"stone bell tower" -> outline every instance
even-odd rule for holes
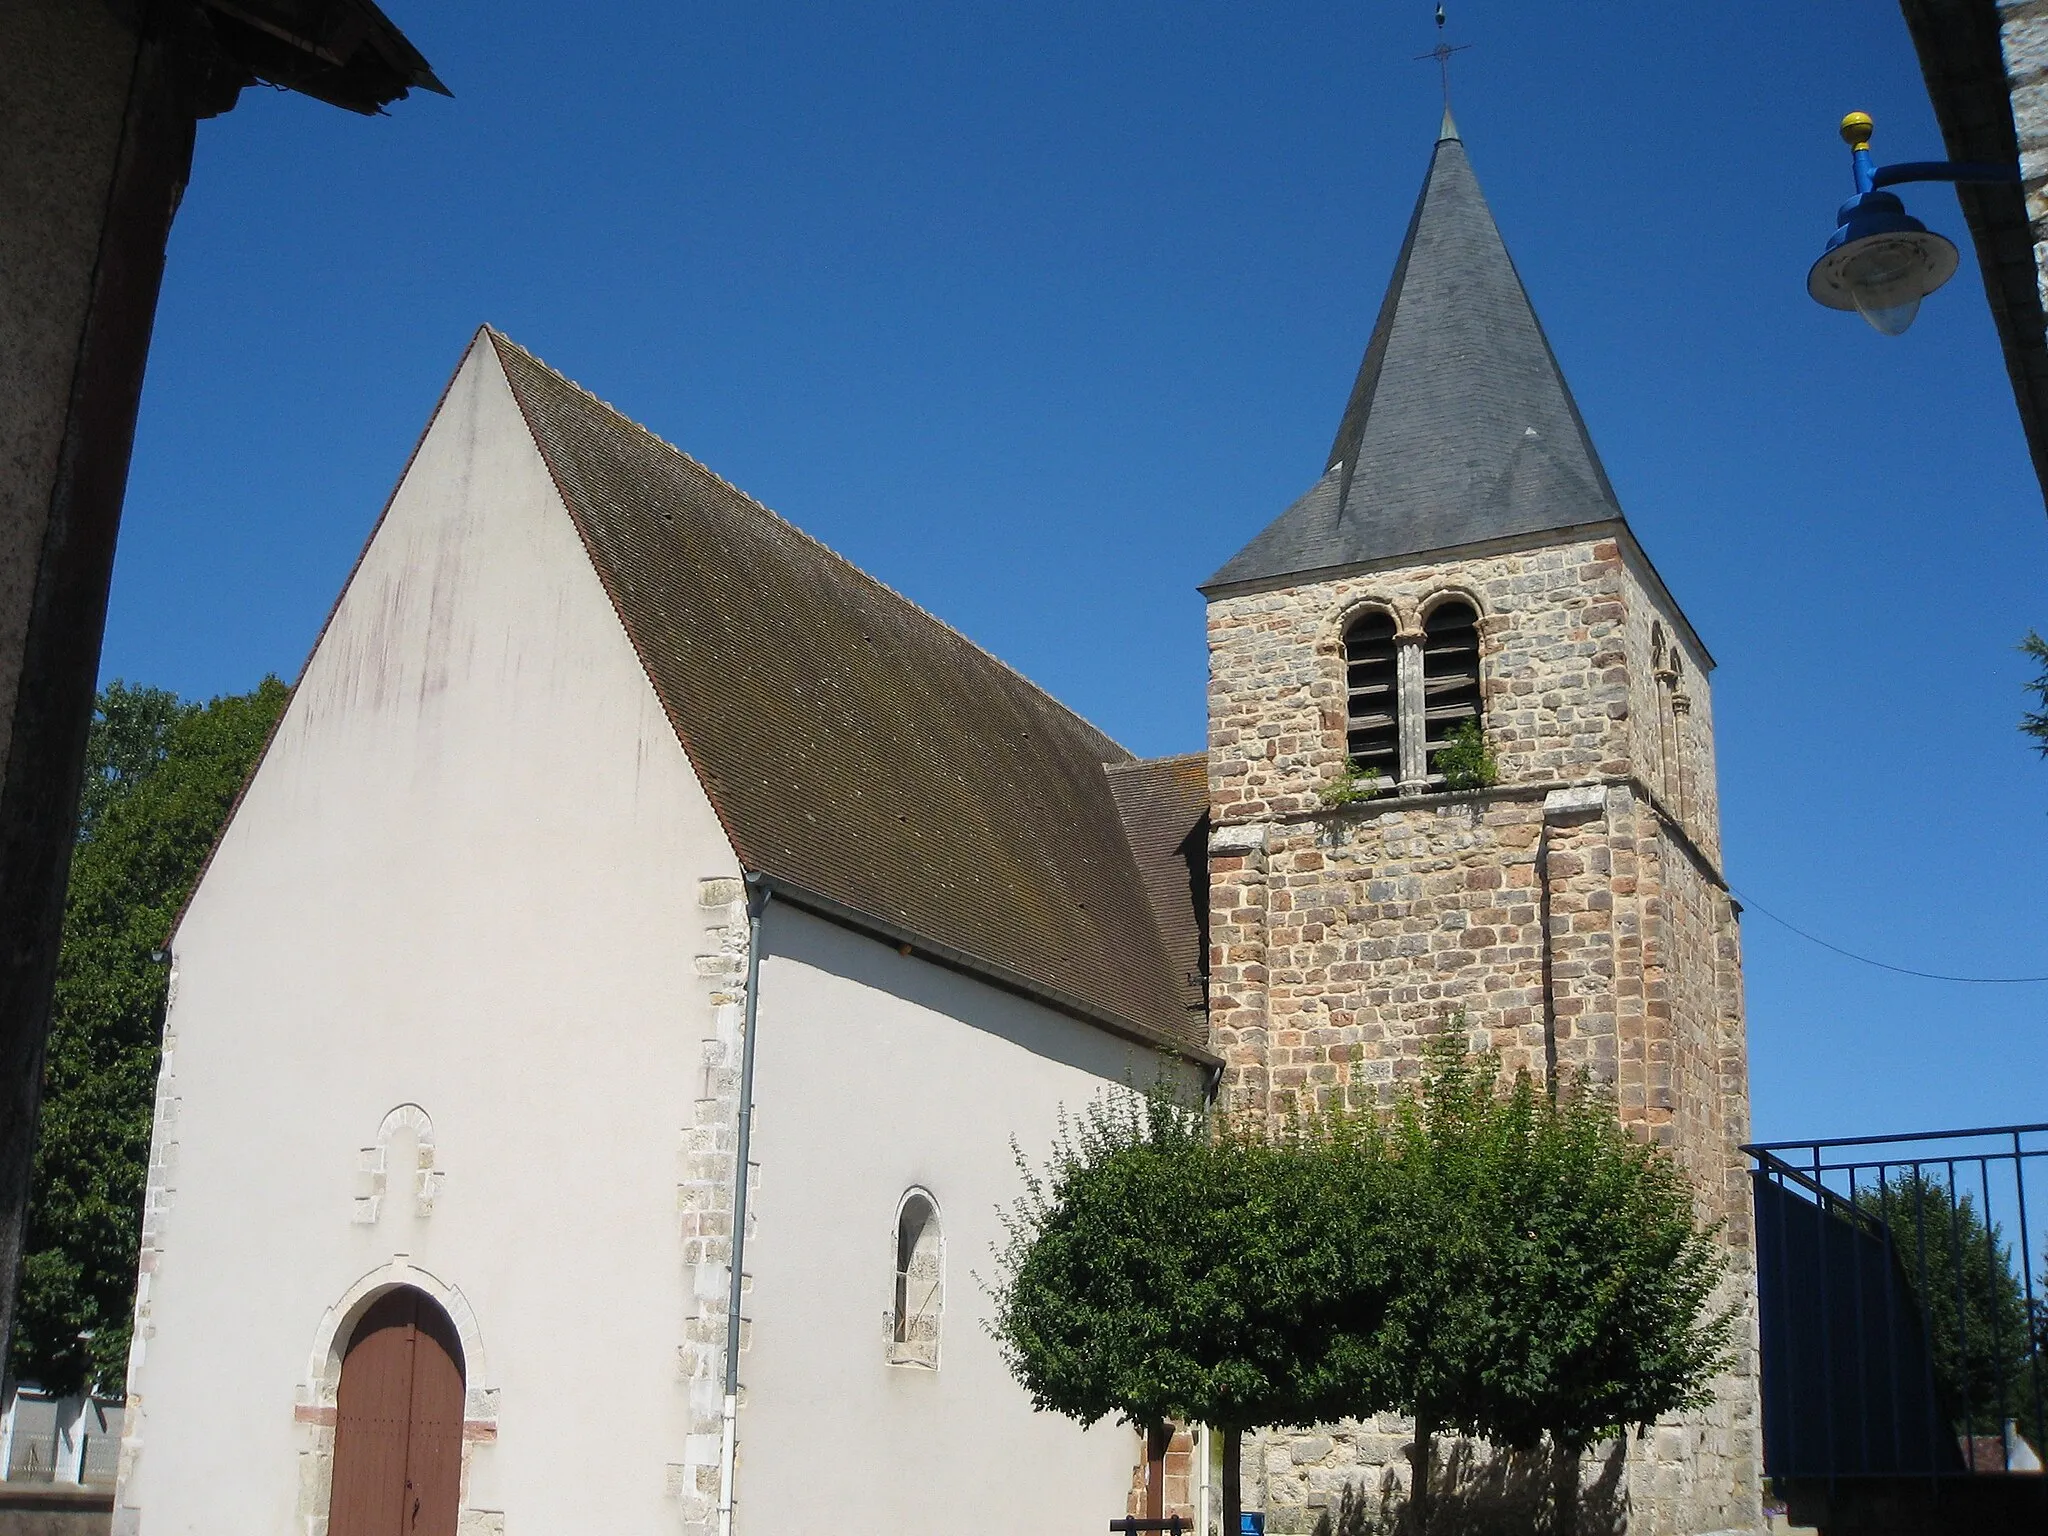
[[[1279,1112],[1341,1093],[1390,1096],[1419,1070],[1424,1037],[1460,1021],[1471,1043],[1541,1077],[1566,1068],[1612,1086],[1625,1122],[1672,1151],[1696,1182],[1704,1213],[1724,1222],[1743,1296],[1753,1276],[1744,1160],[1748,1102],[1737,914],[1722,875],[1709,678],[1714,663],[1631,531],[1447,116],[1323,476],[1208,582],[1212,1043],[1225,1061],[1225,1094]],[[1759,1523],[1755,1361],[1744,1326],[1742,1360],[1707,1413],[1661,1426],[1614,1465],[1634,1533],[1751,1530]],[[1264,1496],[1269,1531],[1306,1530],[1347,1481],[1378,1488],[1382,1466],[1400,1464],[1401,1426],[1365,1424],[1266,1440],[1245,1476]],[[1472,721],[1493,760],[1474,762]]]

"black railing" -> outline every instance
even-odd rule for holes
[[[2039,1250],[2048,1203],[2048,1124],[1949,1132],[1749,1146],[1755,1200],[1765,1467],[1777,1479],[2039,1477],[2048,1418],[2048,1255]]]

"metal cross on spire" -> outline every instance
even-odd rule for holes
[[[1449,122],[1450,106],[1449,65],[1452,55],[1460,51],[1467,51],[1471,45],[1448,45],[1444,36],[1446,21],[1444,5],[1438,2],[1435,9],[1435,20],[1438,31],[1438,42],[1436,47],[1427,53],[1416,56],[1418,61],[1434,59],[1439,65],[1446,121]]]

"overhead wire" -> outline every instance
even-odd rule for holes
[[[1848,959],[1889,972],[1924,979],[1967,984],[2023,984],[2048,983],[2048,975],[2006,976],[1973,976],[1933,972],[1894,964],[1857,953],[1813,934],[1773,912],[1731,887],[1730,892],[1746,911],[1754,911],[1799,937]]]

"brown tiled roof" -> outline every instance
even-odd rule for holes
[[[1131,1035],[1207,1059],[1200,1019],[1187,1010],[1103,768],[1131,755],[1008,667],[495,332],[491,339],[534,438],[646,671],[743,864],[787,899],[915,947]]]
[[[1184,1006],[1198,1012],[1206,1007],[1209,795],[1207,755],[1197,754],[1112,764],[1105,767],[1131,849],[1139,867]]]

